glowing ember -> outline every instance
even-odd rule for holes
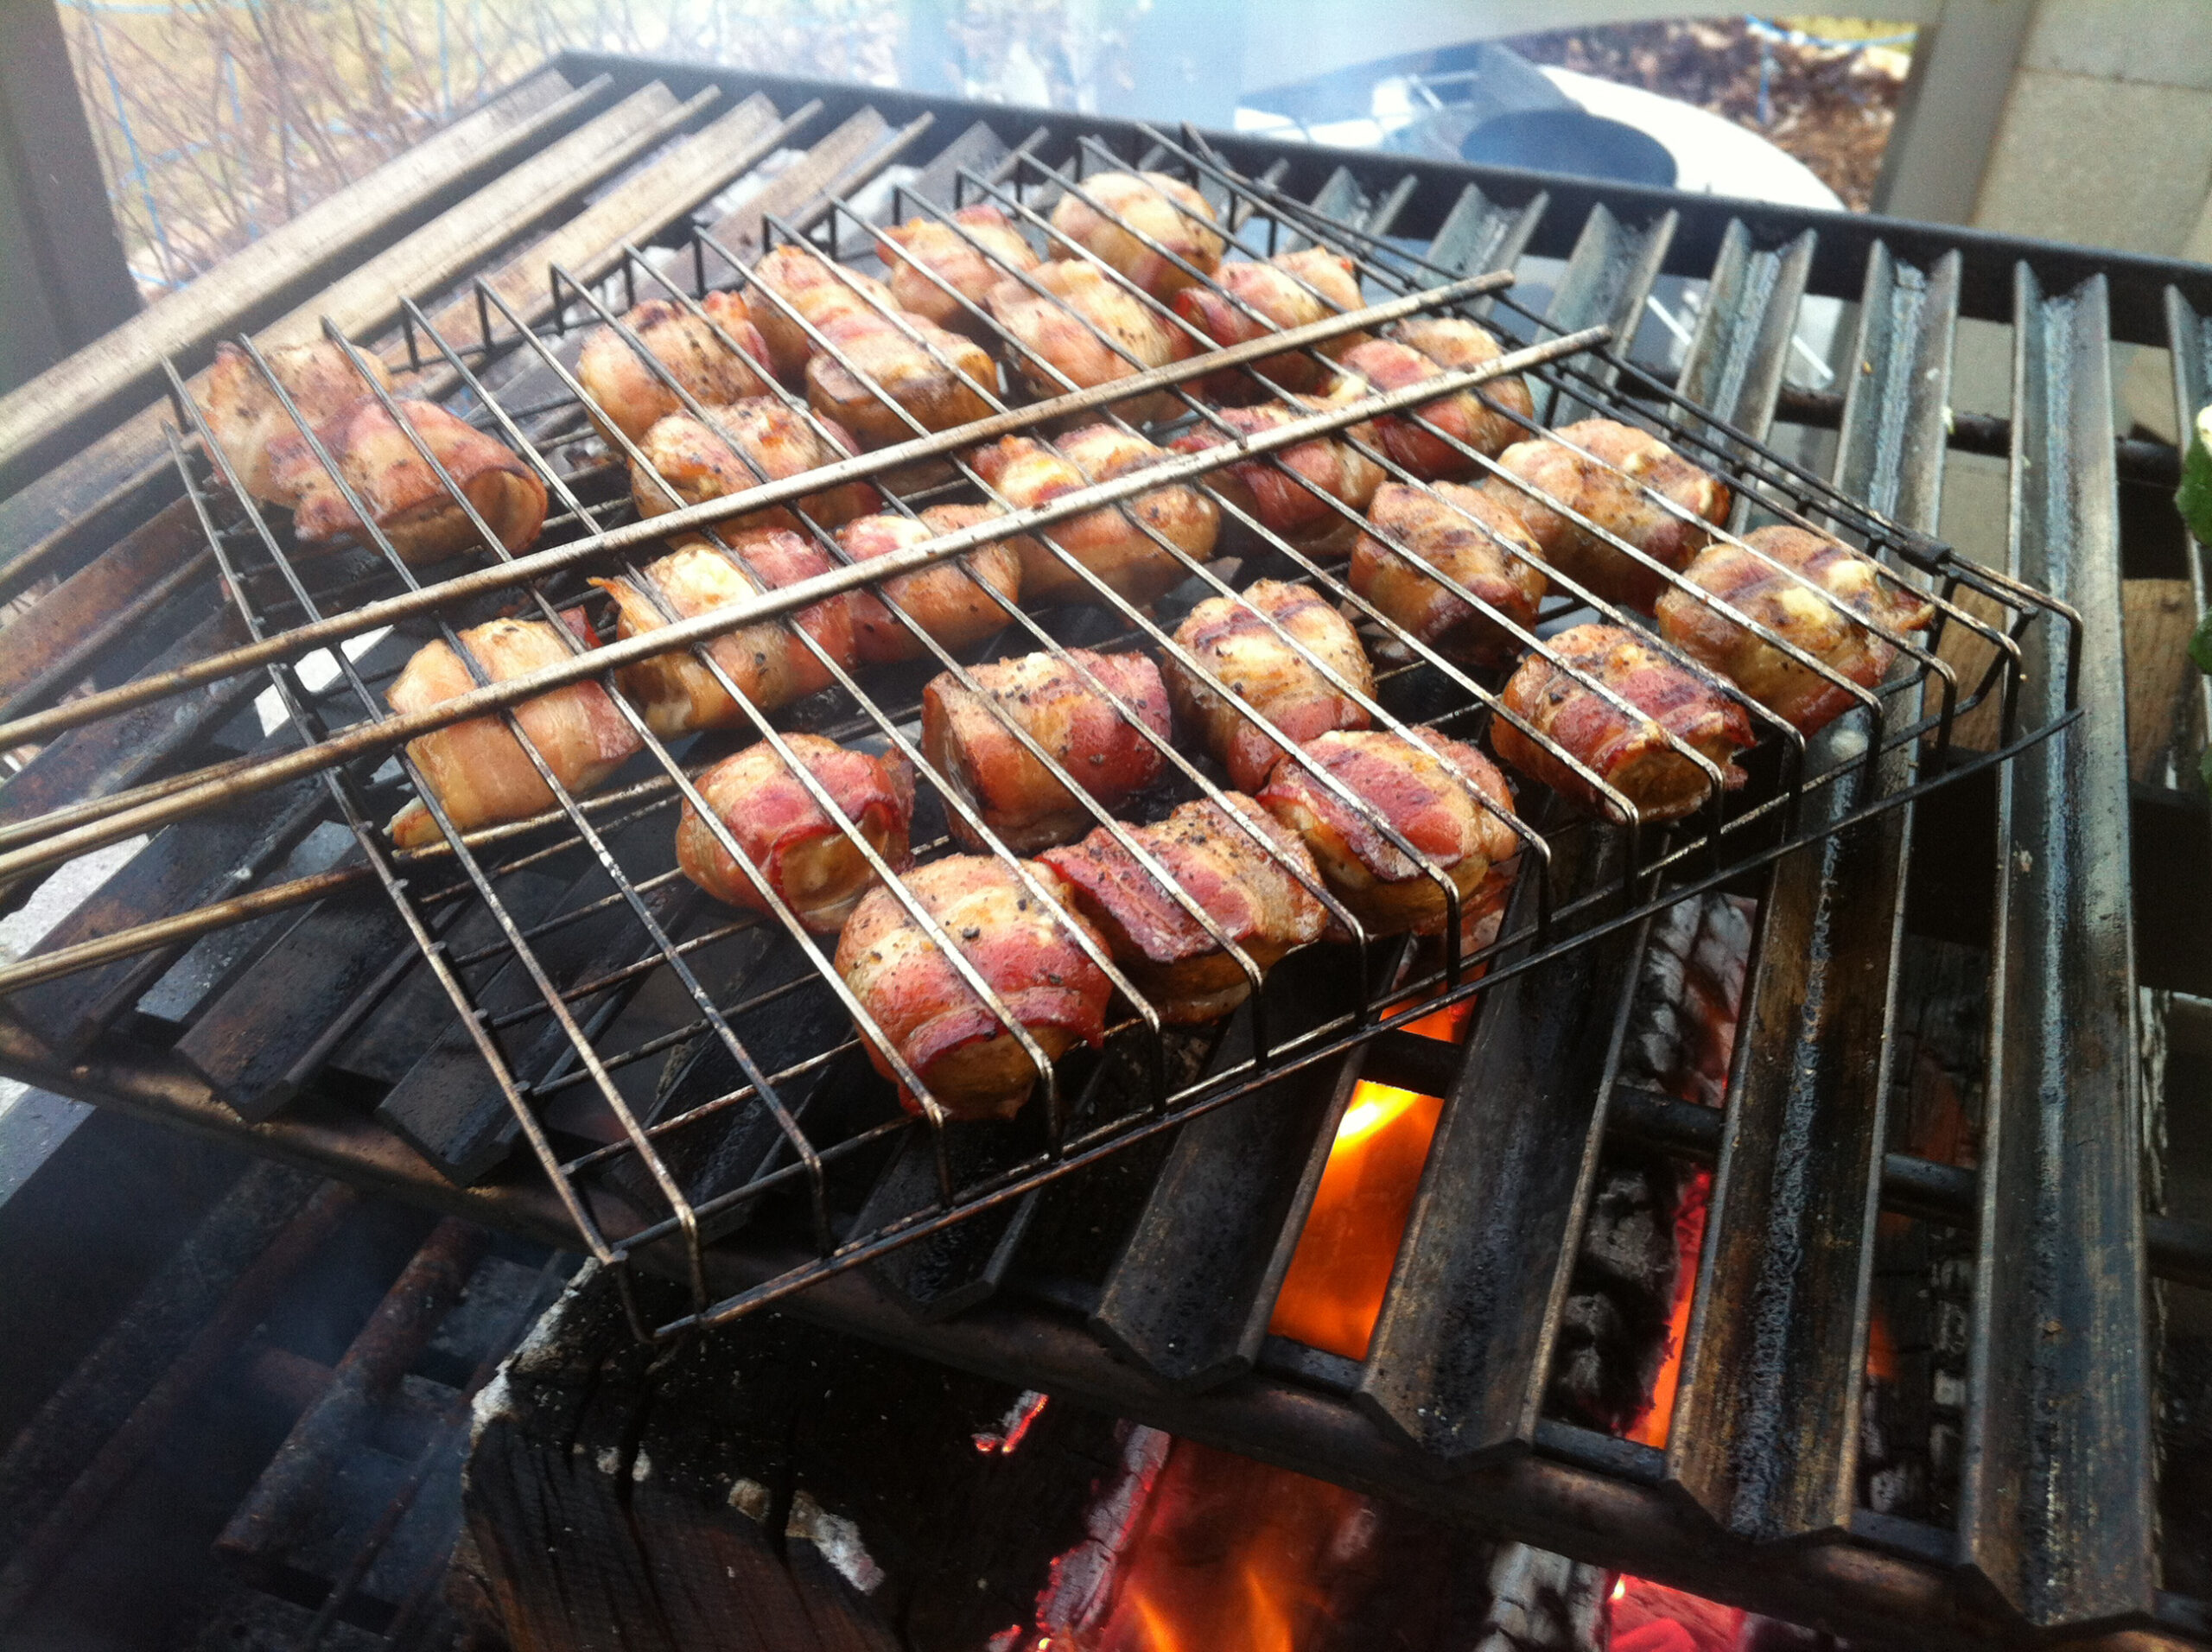
[[[1641,1579],[1622,1576],[1610,1598],[1607,1652],[1734,1652],[1746,1615],[1741,1611]]]
[[[971,1437],[978,1452],[1011,1455],[1047,1405],[1047,1395],[1030,1389],[1019,1395],[1002,1420],[998,1432],[979,1431]]]
[[[1676,1240],[1680,1260],[1666,1355],[1655,1382],[1649,1410],[1627,1432],[1630,1440],[1664,1449],[1679,1384],[1681,1363],[1690,1318],[1709,1201],[1711,1172],[1700,1170],[1684,1193],[1676,1216]]]

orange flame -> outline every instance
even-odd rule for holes
[[[1344,1115],[1310,1213],[1273,1312],[1269,1329],[1275,1334],[1352,1359],[1364,1358],[1443,1103],[1439,1099],[1362,1081]]]
[[[1363,1554],[1357,1540],[1364,1500],[1351,1491],[1185,1440],[1177,1440],[1153,1493],[1144,1528],[1127,1551],[1113,1608],[1094,1645],[1099,1652],[1296,1652],[1328,1618],[1328,1580],[1334,1563]]]

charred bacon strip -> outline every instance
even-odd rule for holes
[[[391,411],[372,397],[364,397],[318,427],[317,435],[338,470],[402,560],[411,564],[432,562],[477,549],[481,539],[467,512]],[[518,552],[533,544],[543,524],[548,498],[544,483],[518,454],[435,403],[407,398],[393,405],[506,550]],[[272,493],[292,503],[296,537],[306,543],[364,538],[368,530],[301,433],[295,429],[268,442],[267,480]]]
[[[1920,630],[1933,621],[1934,609],[1925,599],[1883,574],[1872,560],[1834,537],[1778,524],[1746,535],[1743,546],[1718,542],[1699,553],[1684,571],[1685,583],[1712,594],[1853,683],[1870,689],[1880,684],[1898,650],[1869,627],[1869,623],[1896,634]],[[1656,605],[1660,633],[1667,641],[1732,680],[1747,694],[1808,735],[1859,703],[1852,695],[1684,589],[1669,589]]]
[[[1202,667],[1202,677],[1171,659],[1171,685],[1179,715],[1199,730],[1208,748],[1225,764],[1235,788],[1256,792],[1282,754],[1280,747],[1241,709],[1239,702],[1253,707],[1294,742],[1304,742],[1328,730],[1365,728],[1371,720],[1357,699],[1340,689],[1293,645],[1293,639],[1364,696],[1372,697],[1372,670],[1351,625],[1324,599],[1306,587],[1263,579],[1236,597],[1217,596],[1198,604],[1178,629],[1174,639]]]
[[[906,310],[951,331],[966,334],[988,346],[996,340],[986,325],[936,283],[940,281],[978,308],[1009,270],[1028,273],[1041,262],[1025,238],[995,205],[978,204],[957,209],[948,221],[918,216],[899,226],[875,232],[880,251],[891,274],[890,289],[893,300]]]
[[[1129,828],[1129,834],[1263,974],[1288,952],[1322,937],[1327,912],[1306,885],[1319,883],[1319,874],[1302,844],[1249,797],[1230,792],[1219,805],[1205,799],[1185,803],[1159,824]],[[1101,826],[1077,843],[1048,850],[1040,858],[1072,886],[1077,911],[1102,933],[1116,962],[1167,1023],[1196,1024],[1227,1015],[1249,996],[1251,983],[1237,963],[1110,832]]]
[[[1159,751],[1077,668],[1084,668],[1163,740],[1171,734],[1166,694],[1157,667],[1142,655],[1072,649],[1065,657],[1041,652],[969,669],[981,693],[965,687],[949,671],[927,684],[922,707],[923,748],[931,763],[974,808],[986,826],[1010,848],[1024,854],[1077,836],[1092,818],[1077,797],[1018,740],[982,698],[987,695],[1099,804],[1109,809],[1156,780],[1164,761]],[[955,836],[974,846],[975,834],[956,814],[950,822]]]
[[[1666,583],[1663,575],[1624,555],[1553,507],[1554,504],[1573,509],[1669,569],[1679,570],[1713,537],[1710,530],[1727,518],[1732,496],[1726,486],[1644,431],[1611,420],[1592,418],[1561,428],[1550,438],[1517,442],[1499,455],[1501,467],[1544,497],[1534,497],[1500,477],[1484,486],[1518,516],[1553,569],[1606,601],[1649,613]],[[1646,487],[1690,512],[1688,520],[1646,495]]]
[[[1632,630],[1586,624],[1560,632],[1522,661],[1503,691],[1501,703],[1624,796],[1647,823],[1678,819],[1703,805],[1711,792],[1707,773],[1669,742],[1669,735],[1713,762],[1730,791],[1745,781],[1732,757],[1753,742],[1753,729],[1745,710],[1702,677],[1682,666]],[[1506,762],[1586,807],[1616,816],[1618,809],[1560,759],[1502,716],[1492,724],[1492,744]],[[1630,715],[1568,671],[1569,666],[1606,687],[1641,714]]]
[[[830,569],[833,565],[823,550],[787,531],[758,531],[728,537],[728,553],[701,537],[689,536],[641,571],[660,600],[622,578],[591,581],[613,599],[619,615],[618,635],[627,639],[671,623],[659,604],[664,601],[679,620],[692,618]],[[622,670],[619,680],[655,734],[665,737],[699,729],[743,725],[749,721],[705,664],[687,650],[653,657]],[[748,701],[764,712],[826,686],[832,679],[820,659],[780,620],[766,620],[715,638],[704,648]],[[841,666],[854,663],[855,649],[850,594],[842,594],[800,610],[791,617]]]
[[[876,879],[874,870],[846,830],[827,815],[772,745],[764,740],[717,763],[697,778],[697,791],[768,885],[809,930],[835,933]],[[894,870],[911,865],[908,842],[915,788],[912,767],[895,750],[881,757],[848,749],[817,735],[794,733],[783,736],[793,756],[808,769],[861,838]],[[685,876],[715,899],[733,906],[763,912],[770,908],[759,886],[722,845],[699,811],[686,799],[676,833],[678,863]]]
[[[1426,489],[1391,482],[1377,490],[1368,516],[1372,531],[1361,536],[1352,551],[1350,586],[1392,622],[1448,658],[1482,666],[1500,664],[1518,650],[1518,639],[1497,620],[1455,594],[1437,575],[1452,581],[1524,630],[1532,628],[1548,583],[1535,543],[1515,515],[1491,493],[1462,485],[1440,481]]]
[[[879,885],[865,893],[842,930],[834,964],[856,1000],[938,1103],[957,1119],[1008,1118],[1020,1110],[1039,1076],[1029,1055],[892,891]],[[900,880],[1051,1061],[1080,1041],[1095,1046],[1102,1041],[1110,985],[1069,928],[1024,887],[1014,868],[991,856],[955,855],[917,867]],[[1031,865],[1032,876],[1065,910],[1071,901],[1067,886],[1051,867]],[[895,1076],[873,1036],[863,1032],[872,1063],[887,1079]],[[912,1111],[919,1102],[901,1085],[901,1100]]]
[[[1303,755],[1367,805],[1447,877],[1460,899],[1463,920],[1490,883],[1494,871],[1516,855],[1521,840],[1510,824],[1513,796],[1496,766],[1476,748],[1423,727],[1407,735],[1383,730],[1332,731],[1301,745]],[[1372,937],[1407,932],[1437,933],[1447,921],[1451,907],[1441,886],[1359,809],[1352,807],[1300,762],[1280,763],[1258,801],[1307,845],[1331,890]]]
[[[407,754],[457,830],[463,832],[530,816],[555,807],[556,799],[502,715],[473,718],[432,732],[408,743]],[[594,789],[639,748],[640,741],[602,686],[588,680],[524,701],[510,714],[563,786],[573,795]],[[500,619],[459,632],[459,640],[492,683],[521,676],[571,658],[570,647],[546,621]],[[404,716],[472,691],[480,685],[465,661],[441,638],[418,650],[386,693],[391,709]],[[440,829],[423,802],[410,802],[389,825],[392,841],[402,848],[423,847],[441,841]],[[598,643],[579,613],[563,615],[588,647]]]
[[[887,600],[947,649],[957,649],[992,635],[1007,623],[1006,613],[991,592],[1013,601],[1020,593],[1022,556],[1019,540],[988,543],[949,562],[884,580],[879,587],[850,593],[858,656],[863,663],[881,664],[922,657],[923,645],[886,606]],[[839,531],[838,543],[856,562],[874,559],[1002,514],[995,506],[955,505],[928,507],[917,519],[883,514],[858,518]]]
[[[1341,439],[1324,435],[1260,458],[1239,460],[1208,476],[1208,484],[1234,506],[1255,518],[1264,529],[1318,556],[1335,555],[1358,534],[1357,522],[1313,491],[1340,500],[1355,512],[1366,509],[1383,480],[1382,468]],[[1171,444],[1175,452],[1193,453],[1258,434],[1304,416],[1302,410],[1275,402],[1247,408],[1222,408],[1216,415],[1229,429],[1203,423]]]
[[[1226,243],[1216,229],[1212,207],[1194,187],[1165,173],[1110,172],[1080,180],[1084,200],[1071,192],[1063,195],[1051,215],[1052,227],[1059,236],[1090,252],[1157,299],[1168,299],[1198,278],[1214,274]],[[1140,234],[1195,269],[1196,277],[1138,238]]]
[[[1185,562],[1147,534],[1147,528],[1195,562],[1204,562],[1212,552],[1219,525],[1219,507],[1198,491],[1179,482],[1058,524],[1049,531],[1052,541],[1133,604],[1149,603],[1189,575]],[[1014,509],[1035,507],[1076,488],[1119,477],[1165,460],[1166,452],[1142,438],[1103,423],[1065,435],[1050,446],[1027,436],[1008,437],[975,454],[971,461],[979,476]],[[1037,603],[1096,601],[1092,588],[1037,538],[1019,540],[1024,594]]]
[[[684,410],[683,397],[654,370],[653,362],[702,406],[723,405],[766,393],[769,386],[751,362],[767,363],[767,347],[740,295],[715,290],[699,301],[703,320],[671,301],[648,300],[620,317],[652,360],[645,360],[613,327],[599,327],[586,340],[578,359],[576,376],[601,414],[633,443],[661,418]],[[734,352],[717,334],[717,327],[739,347]]]
[[[679,412],[656,422],[638,446],[650,471],[632,467],[632,494],[641,516],[652,517],[714,499],[723,498],[842,461],[859,451],[849,435],[832,421],[823,421],[826,435],[802,414],[771,397],[753,397],[709,410],[710,423]],[[870,483],[853,480],[800,499],[795,508],[830,529],[880,508],[880,496]],[[779,506],[732,518],[731,528],[800,528],[793,511]]]

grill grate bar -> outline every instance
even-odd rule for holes
[[[2147,1618],[2152,1608],[2150,1382],[2145,1336],[2140,1077],[2137,1051],[2121,608],[2106,283],[2101,275],[2052,294],[2025,263],[2018,266],[2009,572],[2048,584],[2081,612],[2088,636],[2081,729],[1999,777],[1997,915],[1967,1424],[1959,1520],[1960,1556],[2030,1622],[2042,1627]],[[2056,702],[2063,674],[2031,639],[2025,695],[2038,707]]]
[[[1845,1531],[1852,1522],[1876,1206],[1885,1134],[1897,959],[1903,931],[1905,860],[1912,819],[1909,807],[1799,852],[1775,865],[1766,889],[1738,1043],[1738,1062],[1711,1195],[1699,1285],[1669,1440],[1669,1475],[1724,1526],[1757,1541]],[[1870,264],[1836,467],[1840,486],[1900,513],[1905,527],[1931,531],[1943,457],[1943,423],[1957,303],[1957,260],[1927,273],[1883,256]],[[1889,793],[1912,783],[1914,753],[1885,753],[1872,789]],[[1869,788],[1856,776],[1815,804],[1824,812],[1847,807]],[[1858,735],[1848,719],[1818,737],[1831,743]]]

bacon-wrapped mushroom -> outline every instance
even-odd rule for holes
[[[1206,799],[1185,803],[1159,824],[1129,828],[1129,834],[1263,974],[1287,952],[1320,939],[1327,925],[1326,910],[1313,892],[1321,877],[1303,844],[1249,797],[1230,792],[1220,805]],[[1166,1023],[1195,1025],[1228,1014],[1249,996],[1250,982],[1238,963],[1110,832],[1101,826],[1077,843],[1048,850],[1040,858],[1071,885],[1078,912],[1103,934],[1116,962]]]
[[[963,687],[950,671],[933,678],[925,690],[922,709],[923,750],[935,767],[1002,842],[1019,853],[1027,853],[1078,836],[1092,818],[1077,797],[1027,750],[983,698],[989,698],[1098,804],[1109,809],[1155,781],[1165,762],[1159,750],[1090,679],[1103,685],[1164,742],[1171,730],[1166,695],[1157,667],[1143,655],[1072,649],[1064,657],[1040,652],[969,669],[981,694]],[[955,814],[950,823],[955,837],[978,847],[974,832]]]
[[[1189,486],[1175,483],[1054,525],[1045,536],[1127,600],[1140,606],[1152,601],[1189,575],[1190,568],[1159,540],[1200,563],[1211,556],[1219,528],[1219,510],[1213,501]],[[1029,437],[1008,437],[974,454],[971,462],[984,482],[1016,510],[1043,505],[1067,492],[1160,463],[1168,455],[1148,441],[1103,423],[1065,435],[1049,447]],[[1096,594],[1039,538],[1016,541],[1022,560],[1022,589],[1027,599],[1040,603],[1097,601]]]
[[[970,335],[988,345],[996,339],[990,328],[952,294],[978,307],[1010,271],[1028,273],[1041,261],[1000,208],[987,203],[962,207],[950,214],[950,222],[923,216],[876,232],[879,247],[891,274],[891,295],[901,307],[945,328]]]
[[[1649,613],[1665,584],[1663,575],[1619,551],[1553,507],[1569,507],[1668,569],[1679,570],[1712,539],[1710,527],[1726,521],[1731,505],[1731,492],[1719,480],[1683,459],[1647,432],[1614,421],[1592,417],[1560,429],[1549,438],[1517,442],[1499,455],[1503,470],[1536,491],[1535,497],[1501,476],[1484,485],[1519,517],[1554,569],[1608,601]],[[1688,512],[1687,518],[1646,495],[1647,487]]]
[[[220,344],[195,400],[209,430],[229,459],[245,492],[258,499],[289,505],[294,494],[271,491],[269,445],[280,436],[296,435],[297,428],[268,382],[243,348],[226,341]],[[317,429],[371,395],[370,385],[337,343],[319,340],[306,344],[274,347],[262,353],[272,375],[310,427]],[[391,380],[379,360],[365,353],[368,371],[379,388],[390,389]]]
[[[1175,311],[1222,348],[1247,342],[1271,333],[1308,325],[1334,314],[1360,308],[1362,294],[1350,258],[1318,246],[1281,254],[1265,263],[1230,259],[1216,270],[1213,287],[1191,285],[1174,295]],[[1304,352],[1285,352],[1243,367],[1211,375],[1202,383],[1205,394],[1223,400],[1268,393],[1253,375],[1262,376],[1283,391],[1295,392],[1321,388],[1327,371]],[[1353,331],[1318,346],[1321,354],[1334,359],[1370,336]]]
[[[649,299],[620,318],[652,359],[647,361],[612,327],[599,327],[584,341],[575,372],[598,414],[634,443],[662,417],[684,410],[683,397],[662,376],[663,372],[700,404],[717,407],[765,394],[768,386],[753,363],[767,364],[766,344],[753,325],[743,299],[735,293],[715,290],[699,302],[703,320],[673,302]]]
[[[880,315],[899,308],[887,286],[877,278],[835,264],[809,247],[785,244],[766,253],[753,266],[754,282],[764,290],[747,300],[748,313],[767,346],[773,371],[787,384],[797,384],[818,346],[806,328],[823,329],[832,320],[857,312]]]
[[[1305,742],[1328,730],[1367,728],[1371,720],[1357,699],[1337,686],[1313,662],[1319,660],[1363,696],[1373,696],[1372,669],[1350,623],[1322,597],[1304,586],[1262,579],[1236,597],[1215,596],[1197,605],[1178,629],[1174,639],[1204,668],[1205,678],[1171,659],[1168,680],[1179,715],[1199,730],[1209,750],[1221,759],[1237,790],[1256,792],[1281,755],[1281,749],[1241,708],[1250,705],[1293,742]]]
[[[1027,1052],[892,891],[880,885],[865,893],[842,932],[834,963],[851,992],[938,1102],[956,1119],[1004,1119],[1017,1114],[1039,1075]],[[916,867],[900,880],[1052,1062],[1077,1043],[1102,1043],[1110,983],[1077,941],[1071,925],[1089,929],[1078,915],[1062,919],[1027,890],[1014,868],[992,856],[954,855]],[[1071,893],[1056,872],[1032,865],[1035,881],[1067,912]],[[873,1064],[886,1078],[896,1077],[873,1036],[862,1030]],[[901,1101],[916,1111],[919,1103],[901,1085]]]
[[[1560,632],[1524,659],[1503,690],[1502,704],[1623,794],[1645,822],[1663,822],[1688,816],[1707,802],[1712,785],[1707,771],[1675,747],[1677,740],[1719,769],[1725,789],[1734,790],[1746,779],[1732,759],[1755,739],[1749,716],[1739,704],[1630,629],[1586,624]],[[1559,758],[1501,715],[1492,723],[1491,743],[1504,761],[1586,807],[1613,816],[1618,812],[1595,788]],[[1569,672],[1568,666],[1605,686],[1641,715],[1630,715]]]
[[[1155,298],[1165,299],[1217,269],[1225,244],[1211,206],[1194,187],[1166,174],[1149,171],[1140,173],[1110,172],[1079,181],[1084,200],[1071,190],[1056,206],[1050,219],[1054,232],[1107,263]],[[1198,272],[1195,276],[1178,265],[1178,258]]]
[[[893,576],[874,589],[851,593],[857,651],[862,663],[884,664],[919,658],[927,651],[886,605],[888,600],[944,647],[956,650],[991,635],[1008,624],[1006,611],[992,594],[994,591],[1011,601],[1020,594],[1021,557],[1015,543],[997,541],[918,572]],[[856,561],[871,560],[1002,514],[994,506],[965,505],[929,506],[917,519],[883,514],[858,518],[839,531],[839,544]]]
[[[699,793],[767,884],[808,929],[835,933],[875,880],[874,871],[845,829],[829,816],[772,745],[764,740],[710,766],[696,781]],[[895,750],[880,757],[846,748],[819,736],[795,732],[783,736],[793,756],[809,770],[856,832],[895,871],[911,865],[908,842],[915,789],[912,767]],[[748,911],[770,910],[758,883],[723,847],[709,823],[687,799],[677,830],[677,860],[683,874],[716,899]]]
[[[421,736],[407,744],[407,755],[456,829],[463,833],[530,816],[554,808],[556,799],[501,715],[467,719]],[[640,740],[601,685],[588,679],[524,701],[512,709],[512,718],[566,791],[574,796],[594,789],[639,749]],[[546,621],[500,619],[459,632],[459,640],[492,683],[505,681],[570,658],[573,648]],[[397,715],[415,713],[473,691],[480,685],[462,658],[442,638],[418,649],[387,692],[388,703]],[[439,826],[421,800],[409,802],[389,825],[393,842],[401,848],[422,848],[441,841]],[[563,616],[588,647],[598,643],[578,613]]]
[[[1367,509],[1385,474],[1374,461],[1338,437],[1322,435],[1258,458],[1240,460],[1207,475],[1207,483],[1233,506],[1256,519],[1262,528],[1317,556],[1338,554],[1360,532],[1356,512]],[[1302,416],[1300,410],[1278,403],[1219,410],[1217,416],[1229,429],[1203,423],[1172,444],[1177,453],[1198,452],[1281,426]],[[1342,501],[1353,514],[1332,507],[1329,497]]]
[[[1499,771],[1478,749],[1424,727],[1408,736],[1384,730],[1333,731],[1303,743],[1300,753],[1369,808],[1447,879],[1459,898],[1462,917],[1486,894],[1494,870],[1516,855],[1521,842],[1511,823],[1512,795]],[[1371,937],[1406,932],[1439,933],[1450,918],[1450,901],[1435,876],[1396,846],[1365,810],[1352,806],[1301,762],[1280,763],[1258,801],[1307,845],[1331,890]]]
[[[1489,365],[1505,353],[1500,340],[1478,323],[1460,317],[1421,315],[1406,318],[1389,327],[1385,337],[1413,348],[1448,372],[1467,372]],[[1526,435],[1526,427],[1504,415],[1510,414],[1522,421],[1534,418],[1534,399],[1525,380],[1516,374],[1486,380],[1476,393],[1478,399],[1495,403],[1501,411],[1485,407],[1485,417],[1471,445],[1492,456]]]
[[[618,635],[625,639],[662,627],[674,619],[689,619],[830,570],[833,565],[823,550],[787,531],[771,531],[725,536],[728,553],[701,537],[688,536],[642,570],[650,592],[623,578],[591,581],[613,599],[619,615]],[[824,687],[833,679],[821,660],[781,620],[770,620],[720,635],[705,645],[708,654],[753,705],[765,712]],[[655,734],[666,737],[699,729],[746,725],[749,720],[705,665],[688,648],[624,667],[618,678]],[[841,667],[854,663],[855,646],[849,593],[803,608],[791,617]]]
[[[1777,524],[1746,535],[1744,548],[1722,541],[1700,551],[1684,571],[1685,584],[1710,593],[1853,683],[1870,689],[1881,683],[1898,651],[1869,626],[1897,634],[1918,631],[1933,621],[1934,609],[1925,598],[1881,571],[1871,559],[1833,537],[1790,525]],[[1735,682],[1745,693],[1809,735],[1859,702],[1844,686],[1828,680],[1684,589],[1669,588],[1656,604],[1660,633],[1668,642]]]
[[[913,423],[931,433],[988,416],[998,374],[988,354],[972,340],[916,316],[891,316],[872,309],[855,308],[820,324],[827,347],[812,357],[804,369],[809,401],[817,412],[849,429],[866,448],[880,448],[911,439],[917,434]]]
[[[1406,412],[1388,415],[1352,427],[1351,434],[1420,480],[1460,480],[1477,469],[1476,462],[1452,445],[1455,442],[1477,453],[1493,454],[1522,435],[1519,427],[1484,404],[1474,390],[1461,390],[1440,396]],[[1446,370],[1424,354],[1395,338],[1375,338],[1351,348],[1338,359],[1342,375],[1326,398],[1339,403],[1402,389],[1444,377]]]
[[[316,433],[342,477],[403,560],[414,565],[459,555],[480,546],[480,537],[451,491],[383,403],[365,397],[321,425]],[[514,451],[433,403],[409,399],[395,402],[397,410],[507,550],[520,551],[534,543],[543,524],[548,496],[544,482]],[[274,438],[267,446],[267,476],[271,492],[292,503],[296,538],[307,543],[365,537],[365,524],[297,430]]]
[[[640,515],[650,518],[712,499],[722,498],[842,461],[858,452],[850,437],[833,423],[825,420],[826,436],[801,413],[771,397],[754,397],[709,410],[711,425],[682,413],[656,422],[638,446],[652,473],[632,467],[631,490]],[[880,496],[871,484],[855,480],[801,497],[795,509],[830,529],[880,507]],[[728,526],[798,529],[800,524],[792,509],[779,505],[734,518]]]
[[[1447,588],[1441,579],[1450,579],[1488,607],[1526,630],[1533,627],[1548,583],[1535,543],[1514,514],[1488,492],[1462,485],[1440,481],[1426,489],[1391,482],[1378,489],[1369,513],[1370,531],[1361,536],[1352,551],[1349,583],[1387,619],[1448,658],[1483,666],[1500,664],[1518,649],[1518,639],[1496,619]]]
[[[1108,384],[1185,359],[1195,352],[1189,336],[1093,264],[1053,261],[1037,267],[1027,282],[1009,276],[991,289],[986,298],[991,315],[1017,346],[1012,362],[1040,398]],[[1173,391],[1162,389],[1116,402],[1111,410],[1128,420],[1141,422],[1168,416],[1179,406]]]

